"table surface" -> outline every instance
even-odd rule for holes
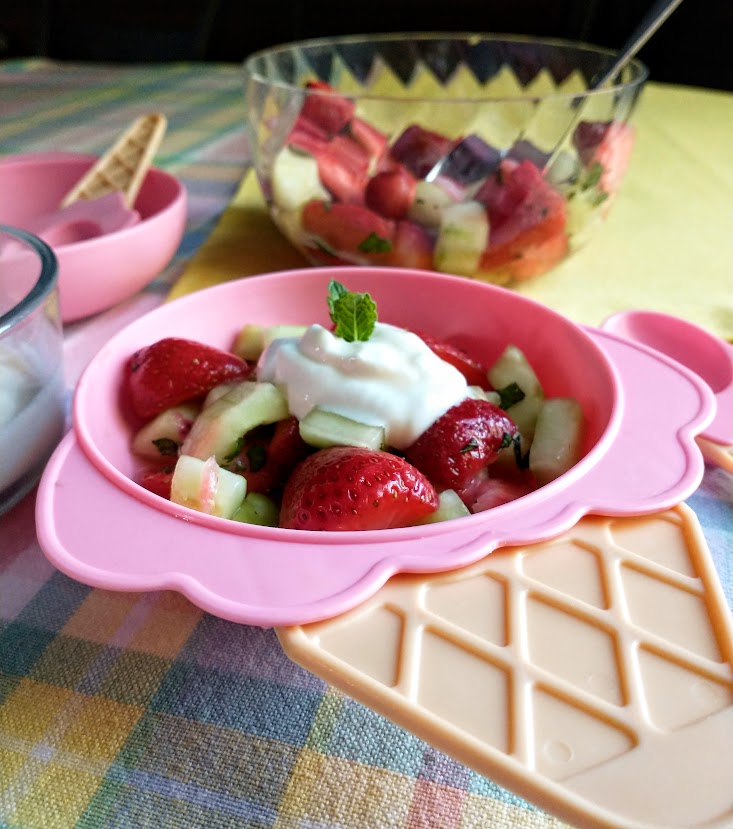
[[[85,586],[56,571],[36,544],[33,492],[0,520],[0,826],[16,829],[51,829],[71,827],[272,827],[276,829],[453,829],[513,827],[543,829],[567,825],[457,762],[295,665],[284,655],[274,631],[228,623],[205,613],[175,593],[114,593]],[[101,154],[136,115],[159,110],[168,117],[168,132],[155,163],[182,178],[190,197],[186,234],[171,265],[137,296],[92,318],[65,327],[65,357],[69,398],[80,373],[101,344],[126,324],[162,302],[211,233],[237,191],[247,167],[240,70],[238,66],[207,64],[137,67],[60,64],[31,60],[0,63],[0,154],[60,149]],[[709,466],[699,489],[688,501],[702,525],[726,599],[733,609],[733,477]],[[709,102],[707,91],[682,90],[683,99]],[[724,307],[716,319],[727,326],[731,309]],[[573,306],[580,321],[588,306]],[[685,146],[684,135],[670,143]]]

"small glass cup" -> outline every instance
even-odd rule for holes
[[[29,492],[38,481],[49,458],[64,433],[65,422],[62,325],[59,311],[57,260],[51,248],[39,238],[20,229],[0,224],[0,515],[7,511]]]

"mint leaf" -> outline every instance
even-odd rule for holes
[[[368,293],[359,293],[351,292],[340,283],[333,280],[329,283],[327,300],[331,319],[335,326],[334,333],[348,342],[368,340],[372,333],[377,319],[376,306]]]
[[[520,402],[526,395],[516,382],[512,382],[500,389],[496,390],[496,391],[500,398],[500,408],[506,410],[516,403]]]
[[[374,232],[372,232],[358,244],[357,249],[363,253],[389,253],[392,249],[392,245],[390,241],[379,236]]]
[[[165,438],[160,438],[152,441],[162,456],[177,456],[179,447],[178,443],[171,439]]]

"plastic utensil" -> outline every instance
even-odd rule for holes
[[[111,192],[120,192],[124,194],[125,202],[128,207],[132,207],[135,203],[139,190],[167,129],[167,120],[161,113],[152,113],[135,119],[114,144],[85,174],[65,196],[61,202],[61,208],[66,207],[77,201],[94,199]]]
[[[698,438],[698,444],[708,460],[733,472],[733,346],[702,328],[678,317],[660,312],[645,310],[626,310],[613,315],[602,324],[602,328],[649,347],[672,358],[697,374],[713,391],[716,401],[716,412],[714,418]]]
[[[76,201],[67,206],[51,212],[26,223],[26,229],[41,238],[52,247],[76,243],[133,226],[140,221],[140,214],[127,206],[125,194],[120,191],[114,191],[100,197]]]

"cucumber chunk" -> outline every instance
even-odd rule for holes
[[[275,339],[290,337],[300,338],[306,331],[308,327],[303,325],[295,325],[277,324],[270,326],[263,326],[252,323],[247,323],[240,330],[235,340],[232,350],[236,355],[248,361],[257,361],[266,347]]]
[[[257,492],[251,492],[246,495],[241,505],[232,516],[233,520],[245,523],[274,527],[278,526],[279,516],[279,509],[273,500],[265,495]]]
[[[383,427],[370,425],[358,422],[336,413],[315,406],[299,423],[300,435],[304,442],[312,446],[320,448],[336,445],[353,446],[376,450],[383,449],[385,445],[385,431]]]
[[[489,234],[489,220],[485,206],[479,202],[469,201],[448,206],[443,209],[439,231],[435,246],[434,260],[436,269],[442,272],[470,276],[478,269],[481,256],[488,244]]]
[[[204,460],[214,455],[218,464],[223,465],[236,453],[241,438],[255,427],[285,419],[289,414],[287,402],[282,393],[271,383],[250,381],[242,381],[212,404],[204,409],[194,423],[181,449],[181,453]]]
[[[189,404],[184,404],[165,410],[139,429],[133,438],[131,446],[132,452],[139,457],[159,460],[163,457],[176,457],[199,412],[199,407]]]
[[[462,517],[472,514],[455,491],[448,488],[439,494],[439,504],[436,510],[427,516],[418,523],[422,524],[431,524]]]
[[[547,484],[567,471],[580,460],[584,428],[584,417],[581,405],[575,398],[548,398],[541,407],[537,421],[534,439],[529,456],[529,469],[540,486]]]
[[[525,394],[524,398],[506,409],[507,413],[518,427],[522,441],[522,448],[525,453],[533,442],[538,414],[544,401],[544,390],[534,370],[525,355],[517,346],[510,343],[489,369],[487,375],[490,382],[495,389],[501,389],[513,383],[517,384]]]
[[[198,511],[224,518],[231,518],[241,506],[246,494],[246,479],[242,476],[230,472],[218,466],[213,457],[203,460],[182,454],[177,461],[171,484],[171,501]]]

